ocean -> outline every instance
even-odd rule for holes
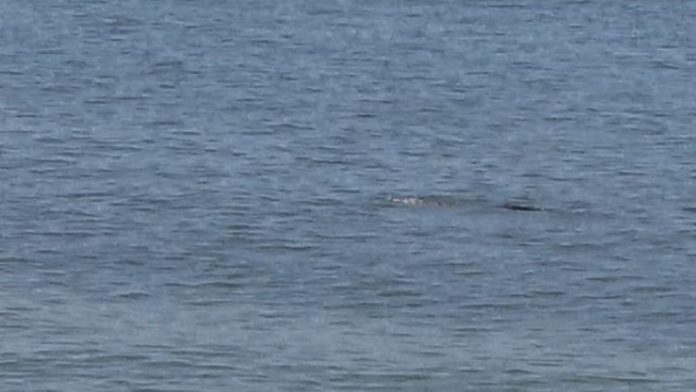
[[[696,391],[696,88],[696,2],[568,0],[452,0],[204,1],[4,0],[0,6],[0,382],[2,391],[627,391]]]

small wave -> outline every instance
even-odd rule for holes
[[[118,298],[125,299],[129,299],[136,300],[149,298],[150,296],[148,293],[140,291],[130,291],[128,292],[114,293],[113,296]]]

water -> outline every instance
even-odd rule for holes
[[[687,2],[521,1],[199,1],[118,2],[65,0],[43,3],[7,0],[0,7],[0,377],[5,391],[687,391],[696,389],[696,271],[696,178],[695,5]],[[504,207],[511,203],[535,208],[527,212]]]

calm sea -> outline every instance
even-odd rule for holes
[[[191,1],[5,0],[0,5],[0,382],[2,391],[666,391],[696,391],[696,3],[680,1],[386,0]]]

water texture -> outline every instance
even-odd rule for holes
[[[379,1],[190,1],[6,0],[0,6],[0,385],[7,391],[696,391],[696,132],[696,25],[696,4],[687,2],[537,1]]]

